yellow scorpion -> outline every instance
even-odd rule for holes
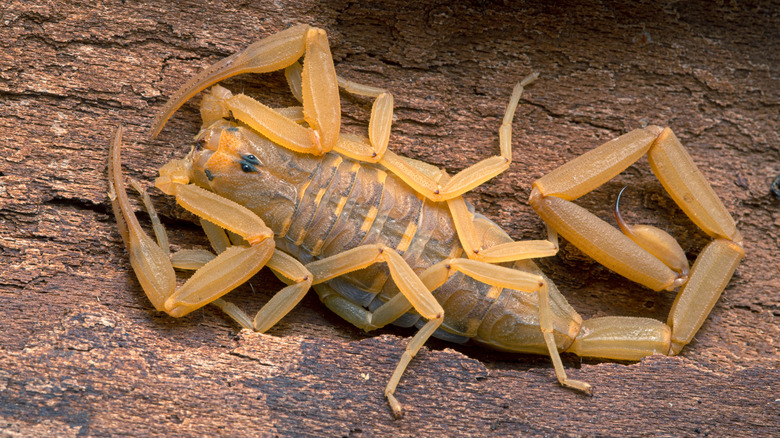
[[[652,354],[678,354],[700,328],[743,257],[742,239],[733,219],[670,129],[653,126],[631,131],[567,163],[534,183],[529,203],[548,225],[547,240],[515,241],[461,198],[463,194],[508,169],[512,160],[511,123],[524,88],[538,77],[533,73],[515,86],[499,130],[500,154],[481,161],[452,176],[432,165],[400,156],[387,149],[393,116],[393,97],[388,91],[338,78],[324,30],[300,24],[259,41],[197,74],[172,97],[154,123],[151,136],[156,136],[175,111],[197,93],[222,80],[242,73],[264,73],[283,69],[291,89],[302,107],[274,108],[215,84],[203,97],[201,112],[203,125],[193,149],[185,158],[171,161],[161,169],[154,185],[198,217],[217,255],[207,251],[187,250],[170,255],[165,233],[143,191],[157,238],[146,236],[130,207],[120,166],[121,126],[113,138],[109,160],[110,195],[118,225],[140,284],[156,309],[178,318],[209,303],[219,307],[243,327],[262,332],[276,324],[313,287],[326,307],[366,332],[393,323],[420,328],[407,345],[384,393],[395,416],[403,411],[394,393],[405,368],[431,335],[457,342],[473,341],[498,350],[550,354],[559,383],[590,394],[590,384],[567,377],[559,353],[633,361]],[[551,282],[529,259],[552,256],[558,251],[558,233],[604,266],[653,290],[679,289],[667,322],[635,317],[602,317],[583,321]],[[689,270],[685,253],[670,235],[652,226],[628,226],[619,218],[621,231],[571,202],[613,178],[646,153],[655,176],[687,216],[712,238]],[[266,266],[287,284],[252,318],[222,297]],[[374,99],[366,138],[340,132],[340,90]],[[174,268],[196,270],[183,285],[177,286]]]

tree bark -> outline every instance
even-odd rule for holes
[[[0,359],[0,431],[9,436],[132,435],[457,436],[463,435],[556,436],[777,436],[780,290],[778,262],[780,202],[769,189],[780,171],[780,79],[780,7],[771,1],[715,5],[705,2],[647,4],[583,2],[545,7],[534,2],[376,2],[282,0],[275,2],[72,2],[7,0],[0,11]],[[216,308],[206,307],[178,320],[154,311],[133,275],[107,199],[106,162],[110,134],[119,123],[127,128],[123,162],[127,174],[149,186],[161,164],[186,153],[199,126],[198,98],[179,110],[156,140],[148,140],[149,126],[168,97],[197,71],[263,37],[302,22],[327,30],[338,74],[348,79],[388,89],[396,97],[391,149],[454,172],[498,152],[498,128],[514,83],[534,71],[541,78],[526,90],[515,119],[512,168],[466,197],[517,240],[542,238],[545,226],[527,204],[531,183],[567,161],[634,128],[652,124],[671,126],[738,223],[747,255],[694,341],[677,357],[654,356],[632,364],[564,356],[569,375],[597,386],[590,398],[558,386],[548,357],[499,353],[431,340],[412,362],[396,393],[407,414],[393,421],[382,391],[412,331],[390,328],[366,335],[328,311],[312,294],[266,335],[243,331]],[[538,262],[584,318],[611,315],[646,316],[666,320],[674,295],[647,290],[606,270],[564,241],[558,255]],[[620,208],[632,223],[651,223],[676,237],[692,261],[709,240],[673,203],[643,160],[578,203],[608,219],[618,190],[629,184]],[[152,191],[176,249],[202,247],[206,239],[169,198]],[[240,76],[225,82],[229,88],[251,94],[272,105],[293,102],[282,74]],[[231,301],[250,311],[256,310],[282,285],[265,272],[231,294]],[[372,101],[342,94],[346,132],[364,132]],[[149,219],[136,203],[142,223]]]

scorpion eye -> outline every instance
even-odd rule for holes
[[[256,166],[262,165],[258,158],[254,155],[248,154],[250,155],[243,155],[239,163],[243,172],[247,173],[251,172],[256,171],[255,165]]]

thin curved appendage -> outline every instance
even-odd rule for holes
[[[619,207],[621,196],[627,187],[626,185],[619,193],[616,199],[615,210],[615,217],[621,231],[640,246],[658,259],[671,269],[679,274],[679,278],[675,280],[674,287],[684,284],[688,280],[689,266],[688,261],[683,250],[678,243],[672,236],[656,227],[645,225],[639,225],[631,226],[625,222],[620,212]]]
[[[553,314],[550,307],[548,284],[544,277],[520,270],[474,260],[460,258],[445,260],[425,270],[420,277],[427,288],[433,290],[444,284],[450,276],[458,272],[488,285],[530,293],[536,292],[538,296],[539,312],[539,324],[550,356],[553,362],[557,378],[561,385],[591,394],[591,385],[583,381],[568,378],[561,360],[557,345],[555,341],[553,327]]]
[[[276,251],[266,264],[287,286],[278,292],[258,311],[253,319],[233,304],[221,299],[217,300],[212,303],[237,322],[244,328],[262,333],[267,331],[292,310],[303,298],[310,288],[313,278],[312,274],[298,261],[285,253]]]
[[[289,66],[285,70],[285,77],[292,93],[298,102],[303,102],[302,81],[302,75],[303,67],[299,62],[295,62]]]
[[[149,215],[158,245],[163,251],[170,255],[170,249],[166,231],[159,218],[154,208],[150,197],[146,189],[142,187],[138,181],[133,178],[129,179],[130,184],[141,196],[146,209]]]
[[[131,264],[138,280],[154,307],[160,311],[165,310],[165,302],[175,288],[176,282],[174,270],[170,263],[168,254],[151,238],[145,233],[137,219],[130,205],[123,178],[120,153],[124,128],[118,126],[112,139],[109,155],[108,171],[109,175],[109,195],[117,224],[128,252]]]
[[[454,175],[445,184],[438,184],[425,174],[416,169],[400,157],[390,151],[386,152],[379,163],[394,173],[406,183],[428,199],[439,202],[455,198],[469,191],[500,174],[508,168],[512,160],[511,142],[512,123],[516,109],[525,87],[535,81],[539,77],[538,73],[533,73],[525,78],[516,85],[511,96],[499,131],[500,149],[500,156],[491,157],[474,164]]]
[[[252,44],[245,49],[218,62],[208,67],[192,78],[173,95],[156,118],[151,130],[151,138],[156,137],[167,121],[180,106],[199,92],[216,83],[239,74],[250,73],[263,73],[283,69],[299,59],[304,53],[306,35],[311,27],[307,25],[297,25],[263,39]]]
[[[391,323],[395,318],[389,320],[388,315],[396,315],[401,311],[407,309],[407,302],[424,318],[428,320],[409,342],[385,389],[385,395],[395,416],[400,418],[403,409],[394,394],[401,377],[410,362],[425,342],[439,327],[443,323],[444,311],[431,292],[403,258],[392,248],[379,244],[361,246],[308,264],[305,266],[314,276],[314,286],[319,285],[333,278],[382,262],[387,264],[391,277],[398,288],[403,298],[392,299],[382,306],[384,314],[380,314],[381,323]],[[327,298],[327,288],[317,287],[319,293],[325,293],[326,298],[322,298],[328,306],[345,315],[348,320],[353,320],[367,328],[373,327],[379,321],[372,321],[369,315],[360,311],[335,297]]]

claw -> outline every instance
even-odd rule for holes
[[[179,107],[199,92],[216,83],[239,74],[250,73],[264,73],[282,69],[294,63],[303,55],[306,35],[309,25],[298,25],[259,41],[249,46],[242,51],[226,58],[205,69],[191,79],[174,94],[156,118],[151,131],[151,138],[156,137],[167,121]]]

